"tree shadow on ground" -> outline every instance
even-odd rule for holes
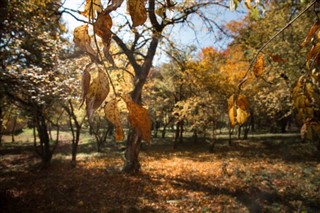
[[[270,138],[257,138],[245,140],[233,140],[233,144],[229,147],[227,139],[220,139],[215,142],[215,146],[211,153],[209,153],[211,144],[207,143],[204,139],[200,140],[195,144],[192,139],[186,140],[179,145],[177,149],[173,149],[170,145],[162,143],[153,144],[147,149],[147,153],[155,158],[165,155],[169,158],[179,156],[183,156],[198,161],[207,161],[214,156],[218,158],[224,158],[229,155],[235,157],[251,160],[254,159],[281,160],[288,163],[311,162],[320,162],[320,153],[316,148],[315,144],[311,143],[303,143],[295,137],[274,137]],[[194,159],[194,155],[198,155],[198,159]]]

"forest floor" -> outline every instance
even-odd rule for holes
[[[159,139],[141,152],[142,171],[135,175],[127,175],[120,172],[123,162],[122,155],[118,146],[114,144],[109,146],[101,153],[95,152],[95,144],[85,143],[79,145],[78,163],[76,168],[71,168],[70,157],[70,142],[62,141],[56,151],[49,169],[39,170],[39,159],[34,155],[32,142],[4,142],[0,150],[0,212],[122,212],[270,212],[320,212],[320,154],[316,149],[314,144],[300,142],[297,136],[279,137],[272,137],[255,137],[248,140],[236,140],[233,146],[228,146],[227,142],[222,139],[218,140],[212,153],[208,152],[209,147],[208,143],[186,141],[178,146],[176,150],[172,149],[172,139]]]

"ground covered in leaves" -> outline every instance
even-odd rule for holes
[[[120,151],[116,146],[111,146],[102,153],[95,152],[94,144],[88,144],[80,145],[77,168],[72,168],[70,162],[70,144],[65,142],[60,144],[49,168],[45,170],[39,170],[38,160],[32,151],[32,143],[4,143],[0,150],[0,212],[318,212],[320,208],[320,154],[312,144],[301,143],[292,137],[286,138],[256,138],[245,141],[237,141],[230,148],[225,141],[217,142],[213,153],[208,153],[208,144],[199,142],[198,143],[186,142],[173,151],[170,140],[161,140],[145,149],[141,154],[142,172],[136,175],[125,175],[119,171],[123,163]]]

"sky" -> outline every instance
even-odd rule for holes
[[[212,46],[219,50],[223,50],[231,40],[221,33],[217,29],[215,34],[210,33],[203,25],[200,19],[195,17],[191,19],[194,24],[195,31],[181,24],[174,27],[170,32],[171,39],[180,44],[185,46],[190,45],[196,46],[198,50],[207,47]],[[238,13],[245,10],[241,4],[237,10],[238,12],[234,12],[224,8],[219,7],[215,7],[211,10],[207,12],[211,14],[212,19],[214,19],[216,23],[221,24],[225,24],[230,21],[235,20],[241,20],[245,13]],[[63,15],[63,19],[69,32],[67,36],[71,42],[72,40],[72,33],[75,27],[82,25],[83,23],[77,20],[69,14],[65,13]],[[85,0],[65,0],[63,7],[78,11],[84,11]],[[87,19],[81,15],[76,13],[71,13],[76,17],[83,20]],[[126,14],[125,1],[119,10]],[[158,55],[159,59],[154,60],[156,61],[162,61],[164,56]],[[102,0],[102,4],[106,6],[106,0]],[[222,37],[218,42],[217,37]]]

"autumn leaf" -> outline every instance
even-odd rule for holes
[[[233,128],[236,124],[242,125],[243,124],[246,122],[249,116],[249,112],[248,111],[249,107],[249,103],[247,99],[244,95],[241,94],[240,93],[235,101],[235,95],[230,96],[228,100],[228,113],[231,127]]]
[[[288,59],[283,58],[280,56],[276,54],[268,54],[271,58],[273,62],[282,63],[288,62]]]
[[[312,46],[310,50],[308,51],[307,56],[307,60],[310,60],[316,56],[318,59],[319,55],[318,57],[320,49],[320,48],[320,42],[318,43],[317,44]]]
[[[249,11],[250,10],[252,9],[251,4],[251,0],[245,0],[245,5]]]
[[[90,85],[89,91],[87,96],[86,97],[87,117],[88,115],[89,120],[91,119],[93,114],[95,110],[99,108],[108,95],[110,90],[109,85],[109,81],[107,75],[103,70],[99,69],[97,77],[93,79],[92,83]]]
[[[112,19],[110,15],[109,14],[101,13],[98,17],[96,21],[93,25],[94,32],[104,41],[102,42],[108,42],[111,36],[111,29],[113,22],[112,24]]]
[[[112,35],[111,30],[112,24],[112,20],[111,16],[107,13],[100,13],[97,20],[94,24],[93,27],[95,33],[102,39],[104,47],[103,50],[105,57],[112,65],[114,65],[114,61],[109,51],[110,49],[111,39]]]
[[[249,108],[249,103],[247,99],[244,95],[240,94],[239,93],[238,98],[236,103],[239,108],[243,110],[248,110]]]
[[[227,102],[228,100],[228,112],[230,124],[232,128],[235,126],[236,120],[235,121],[236,116],[235,103],[234,99],[234,95],[232,95],[228,98]]]
[[[75,46],[88,53],[93,61],[96,60],[96,53],[92,47],[91,44],[91,39],[88,33],[88,25],[86,24],[87,25],[82,25],[78,27],[75,28],[74,32],[74,36],[73,40],[75,44]]]
[[[105,105],[104,110],[106,119],[110,121],[115,127],[115,140],[118,141],[122,141],[124,138],[124,132],[122,128],[120,117],[120,112],[117,105],[117,100],[115,99],[113,99]]]
[[[240,125],[244,124],[247,120],[249,116],[249,115],[247,111],[243,110],[240,108],[238,108],[237,111],[236,115],[236,119],[239,125]]]
[[[310,29],[305,39],[304,40],[300,45],[302,48],[309,44],[315,33],[319,28],[320,24],[319,20],[318,22],[317,20]]]
[[[91,78],[91,76],[88,70],[89,70],[91,65],[93,64],[91,63],[87,65],[86,66],[82,74],[81,84],[82,96],[82,97],[80,105],[79,109],[80,107],[81,109],[81,105],[82,106],[89,91],[90,84]]]
[[[121,98],[126,102],[129,113],[129,121],[131,128],[136,130],[137,132],[139,137],[140,137],[148,143],[150,143],[151,137],[151,123],[152,125],[151,119],[147,110],[143,107],[139,105],[132,101],[131,97],[129,95],[125,95]]]
[[[263,74],[264,70],[264,59],[262,55],[259,55],[253,68],[254,75],[257,77],[261,76]]]
[[[85,10],[82,12],[80,12],[80,14],[86,17],[95,17],[96,15],[96,13],[98,13],[102,11],[102,7],[101,0],[86,0]]]
[[[144,2],[144,0],[128,0],[127,5],[127,9],[131,17],[133,23],[133,27],[139,26],[144,24],[147,18],[147,14]]]

